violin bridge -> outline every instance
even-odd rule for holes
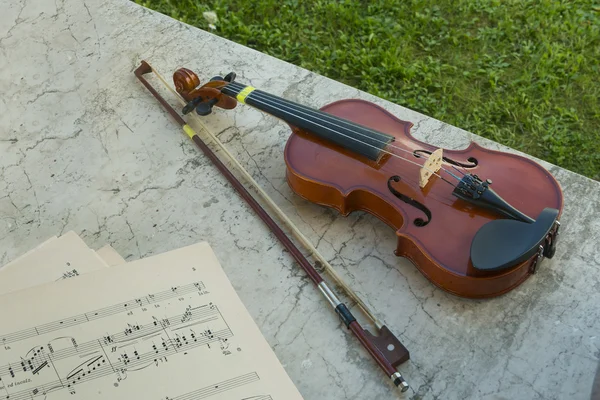
[[[424,188],[428,183],[431,176],[439,171],[442,165],[443,159],[443,149],[439,148],[432,153],[427,159],[424,164],[421,168],[419,172],[419,184],[421,188]]]

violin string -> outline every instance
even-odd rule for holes
[[[314,118],[317,120],[329,123],[340,128],[344,127],[333,122],[343,123],[347,125],[345,128],[347,129],[356,134],[382,144],[387,144],[388,147],[402,151],[412,155],[418,158],[424,157],[404,148],[387,143],[387,141],[368,136],[367,134],[356,131],[352,129],[357,126],[367,130],[371,129],[337,117],[333,115],[318,111],[304,105],[292,103],[284,99],[276,98],[270,98],[271,95],[253,91],[253,100],[258,100],[259,95],[261,100],[273,102],[271,103],[262,103],[273,107],[279,105]],[[226,86],[230,87],[234,90],[241,90],[246,86],[236,82],[232,82]],[[329,128],[325,127],[326,129],[354,140],[361,144],[369,145],[370,144],[348,136]],[[462,180],[445,168],[439,168],[459,181]],[[422,165],[415,163],[433,173],[441,178],[442,177]],[[410,162],[410,161],[396,154],[397,157]],[[376,134],[381,132],[374,131]],[[372,145],[371,147],[379,148]]]
[[[295,116],[306,121],[315,123],[316,125],[333,132],[334,133],[355,141],[359,143],[379,150],[384,153],[388,154],[392,157],[395,157],[424,169],[428,171],[433,175],[438,177],[447,183],[456,188],[455,184],[454,184],[434,171],[422,165],[417,162],[410,160],[397,154],[380,148],[376,146],[353,137],[352,136],[346,135],[331,128],[318,124],[313,121],[308,120],[297,115]],[[273,107],[278,110],[289,115],[293,115],[291,112],[278,108],[272,104],[265,103],[256,98],[253,98],[254,101],[260,104],[267,105]],[[444,171],[448,173],[459,181],[461,180],[455,175],[444,169]]]
[[[291,108],[296,108],[302,110],[304,110],[306,115],[315,115],[323,117],[328,122],[337,122],[346,125],[346,128],[354,128],[363,129],[382,136],[389,136],[389,135],[382,133],[349,120],[344,119],[328,113],[297,103],[288,100],[259,90],[255,90],[253,96],[260,96],[267,100],[278,102]],[[245,86],[237,82],[233,82],[226,86],[234,88],[234,90],[239,90],[244,88]],[[413,153],[400,147],[400,150],[413,154]],[[373,137],[367,136],[364,134],[360,134],[369,138],[374,139]],[[385,140],[381,143],[387,143]]]
[[[447,180],[443,177],[418,163],[400,156],[399,155],[382,150],[386,153],[413,164],[417,166],[422,167],[437,176],[444,181],[449,184],[453,187],[457,187],[453,183]],[[452,206],[452,199],[447,198],[443,196],[441,198],[437,198],[437,196],[433,196],[440,202],[447,205]],[[406,182],[410,182],[417,185],[419,184],[417,181],[408,177],[402,177]],[[377,147],[369,144],[359,140],[357,140],[359,143],[380,149]],[[344,136],[353,139],[353,138],[343,134],[336,131],[332,131]],[[460,178],[456,177],[455,175],[450,173],[453,177],[460,181]],[[412,154],[410,151],[398,148]],[[246,86],[240,85],[241,87],[237,89],[241,89]],[[424,157],[420,155],[416,158]],[[259,101],[260,104],[266,104]],[[466,174],[460,172],[464,175]],[[359,132],[355,132],[359,134]]]
[[[338,127],[343,128],[343,126],[338,125],[331,121],[347,124],[346,128],[352,132],[376,142],[388,145],[386,146],[408,153],[420,159],[424,157],[401,147],[388,144],[387,141],[376,138],[360,132],[355,131],[350,128],[357,127],[367,130],[371,130],[375,133],[381,133],[371,129],[337,117],[331,114],[315,110],[309,107],[291,102],[287,100],[279,98],[272,98],[270,94],[253,91],[253,99],[256,100],[258,95],[262,100],[274,102],[265,104],[272,106],[280,105],[289,109],[309,116],[321,121],[326,122]],[[238,83],[234,82],[226,86],[236,90],[242,90],[245,86]],[[459,181],[461,179],[445,168],[439,168]],[[369,145],[369,144],[355,138],[351,138],[359,143]],[[332,129],[325,128],[335,133],[342,135],[343,134]],[[299,111],[298,109],[306,110],[306,112]],[[405,161],[407,159],[397,156]],[[421,167],[430,170],[423,166]]]
[[[455,167],[457,166],[451,165],[456,171],[460,173],[464,176],[466,175],[466,174],[457,168]]]

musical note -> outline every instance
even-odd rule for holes
[[[113,374],[115,368],[126,370],[133,368],[142,368],[151,364],[158,366],[162,363],[168,362],[169,357],[177,353],[179,348],[188,351],[209,344],[213,341],[225,340],[232,336],[232,332],[227,328],[225,322],[221,321],[223,328],[216,332],[208,328],[204,332],[203,339],[198,341],[191,329],[189,335],[195,339],[193,342],[188,341],[185,334],[174,333],[174,339],[170,339],[167,335],[160,339],[160,349],[155,344],[149,345],[147,351],[142,352],[136,348],[131,354],[128,350],[120,352],[117,358],[113,359],[110,365],[106,364],[108,355],[115,353],[120,346],[128,346],[127,339],[134,332],[141,333],[140,337],[149,336],[158,330],[153,325],[129,324],[123,331],[108,335],[104,335],[98,339],[80,343],[74,338],[68,338],[69,345],[59,349],[57,345],[61,339],[54,340],[54,344],[47,346],[53,350],[50,354],[45,355],[42,348],[37,349],[33,354],[31,368],[36,364],[33,360],[37,357],[45,357],[48,359],[38,364],[35,374],[52,363],[76,361],[79,353],[96,354],[83,363],[78,364],[65,374],[66,389],[70,389],[75,385],[79,385],[85,382]],[[201,319],[211,315],[216,315],[216,311],[208,307],[197,307],[187,310],[192,314],[188,320]],[[181,325],[181,314],[168,317],[161,318],[161,326],[173,326]],[[117,344],[112,346],[108,354],[98,355],[106,344]],[[8,371],[14,377],[13,364],[9,364]],[[28,362],[20,361],[27,371]],[[55,385],[60,384],[60,379],[51,381]],[[0,376],[4,368],[0,367]]]
[[[137,304],[134,299],[130,301],[117,304],[94,311],[89,312],[79,315],[48,323],[38,326],[0,336],[4,345],[23,340],[69,327],[89,322],[90,321],[111,316],[125,311],[131,303]],[[147,304],[156,303],[167,300],[182,294],[193,293],[199,289],[194,283],[177,288],[178,293],[174,293],[173,289],[157,293],[152,295],[148,295],[152,300]],[[203,287],[202,283],[199,284]]]
[[[185,311],[181,319],[182,324],[183,323],[189,321],[190,318],[192,314],[191,310],[191,306],[188,306]]]
[[[79,271],[78,273],[77,269],[72,269],[74,270],[64,272],[62,276],[62,279],[66,279],[74,277],[79,276]]]
[[[127,328],[124,331],[125,336],[128,336],[134,333],[135,332],[140,331],[141,329],[140,325],[135,325],[127,324]]]

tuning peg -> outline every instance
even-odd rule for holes
[[[186,104],[187,105],[183,108],[182,112],[184,115],[189,113],[200,104],[203,100],[203,98],[202,97],[199,97],[195,98]]]
[[[236,77],[236,73],[235,72],[231,72],[229,73],[222,79],[228,82],[232,82],[234,81]]]
[[[196,113],[199,115],[204,116],[209,115],[212,111],[212,107],[218,102],[218,98],[214,98],[210,100],[205,102],[200,103],[196,108]]]
[[[209,80],[211,81],[223,81],[232,82],[235,80],[236,76],[237,75],[233,72],[229,72],[225,77],[219,76],[214,76],[214,77]]]

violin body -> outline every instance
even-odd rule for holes
[[[471,298],[483,298],[501,295],[522,283],[533,273],[539,261],[537,253],[516,265],[496,271],[486,271],[474,268],[469,251],[477,232],[487,223],[502,217],[490,210],[480,208],[451,195],[448,183],[433,175],[425,189],[418,186],[419,167],[386,153],[379,161],[370,160],[291,125],[292,133],[285,147],[286,176],[289,185],[296,194],[311,202],[336,209],[345,216],[356,210],[365,211],[375,216],[394,229],[397,237],[396,255],[407,258],[435,285],[455,295]],[[464,150],[444,150],[445,165],[458,175],[460,170],[491,179],[494,190],[521,212],[535,218],[547,207],[562,210],[563,200],[561,188],[552,175],[540,165],[529,159],[518,155],[486,149],[473,142]],[[366,101],[352,99],[338,101],[323,107],[322,111],[395,137],[392,147],[387,147],[389,152],[420,161],[438,148],[413,138],[410,132],[413,123],[400,120],[382,108]],[[397,191],[420,205],[402,200],[391,191],[389,185]],[[400,179],[389,181],[392,175]]]

